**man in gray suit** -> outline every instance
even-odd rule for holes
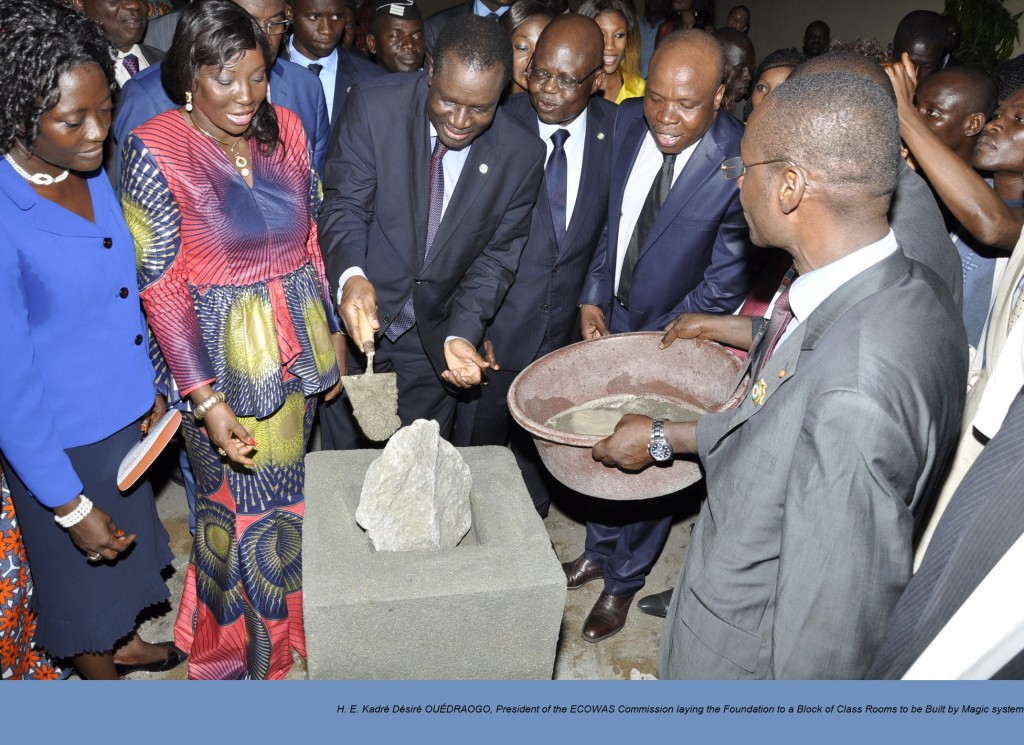
[[[967,364],[963,327],[951,298],[936,275],[903,255],[885,218],[900,166],[898,124],[891,98],[877,85],[859,76],[835,72],[795,77],[778,88],[753,114],[741,147],[743,163],[727,163],[727,172],[741,176],[741,200],[754,243],[782,247],[792,256],[800,276],[778,300],[770,323],[706,316],[683,316],[673,324],[665,341],[696,336],[735,343],[744,332],[751,349],[744,372],[750,380],[733,408],[703,416],[698,423],[655,423],[641,416],[625,416],[613,436],[594,446],[594,458],[633,471],[679,452],[698,453],[706,472],[708,497],[700,513],[673,597],[661,646],[661,678],[862,678],[879,644],[886,621],[911,575],[912,533],[953,446],[963,405]]]

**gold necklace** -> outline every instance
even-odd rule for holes
[[[69,176],[69,170],[66,169],[55,177],[45,173],[39,173],[31,174],[18,164],[9,153],[5,153],[4,158],[11,166],[14,171],[25,180],[35,185],[43,186],[47,186],[62,182]]]
[[[240,154],[236,148],[238,143],[244,138],[244,134],[238,137],[233,144],[225,142],[215,137],[197,124],[190,112],[189,117],[192,124],[197,130],[224,147],[228,148],[234,156],[234,164],[243,177],[248,177],[251,172],[249,168],[249,161],[244,156]]]

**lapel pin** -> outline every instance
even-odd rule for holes
[[[479,169],[480,173],[485,174],[489,171],[487,164],[480,164]]]
[[[605,139],[605,134],[602,132],[598,132],[597,135],[597,139],[601,140]]]
[[[787,373],[785,369],[783,369],[778,372],[778,377],[781,379],[785,377]]]
[[[767,386],[765,380],[762,378],[757,381],[753,386],[751,390],[752,399],[756,407],[762,405],[765,399],[767,391]]]

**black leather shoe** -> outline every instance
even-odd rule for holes
[[[188,654],[178,649],[172,642],[166,642],[167,653],[164,659],[142,664],[115,664],[115,668],[119,678],[137,672],[165,672],[174,669],[188,659]]]
[[[562,564],[562,568],[566,576],[567,589],[577,589],[590,582],[604,577],[603,566],[586,558],[585,554],[581,554],[576,560]]]
[[[673,591],[674,590],[670,589],[665,591],[647,596],[638,601],[637,606],[638,610],[646,614],[662,618],[666,618]]]
[[[585,640],[591,642],[599,642],[617,633],[624,627],[630,605],[635,594],[614,597],[603,591],[584,623],[582,634]]]

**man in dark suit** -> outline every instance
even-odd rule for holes
[[[1024,534],[1024,508],[1021,486],[1024,481],[1024,393],[1023,389],[1015,397],[999,429],[967,473],[942,516],[920,567],[909,583],[894,610],[877,655],[866,678],[895,679],[905,676],[948,623]],[[978,633],[972,628],[968,638],[970,643],[981,642],[982,648],[966,659],[949,666],[952,675],[968,677],[999,677],[1021,679],[1024,675],[1024,660],[1019,655],[1021,644],[998,648],[991,633]],[[908,677],[935,677],[936,668],[933,664]],[[1012,592],[1019,592],[1020,569],[1012,573]]]
[[[531,214],[542,174],[544,147],[535,134],[496,105],[511,72],[511,41],[500,27],[482,19],[468,18],[442,31],[429,74],[388,75],[367,91],[355,87],[334,132],[325,173],[325,196],[319,223],[321,247],[339,312],[359,352],[363,347],[357,334],[359,313],[364,313],[379,334],[375,363],[378,369],[398,373],[399,415],[405,426],[418,418],[435,419],[447,437],[454,419],[455,397],[448,385],[464,389],[481,382],[482,371],[490,366],[477,352],[487,324],[493,317],[513,280],[529,231]],[[354,447],[357,441],[347,403],[321,409],[325,447]],[[362,370],[365,358],[352,356],[349,370]]]
[[[316,76],[296,64],[275,58],[270,76],[269,97],[273,103],[289,109],[296,113],[302,122],[308,138],[312,161],[318,172],[322,172],[330,131],[324,94]],[[112,130],[117,143],[123,142],[128,133],[157,114],[176,106],[166,94],[160,79],[160,67],[157,63],[125,84]],[[275,55],[288,24],[284,10],[284,0],[235,0],[238,4],[255,18],[269,40],[272,51]]]
[[[898,121],[888,93],[860,75],[826,73],[789,78],[755,110],[742,143],[742,161],[729,169],[741,179],[741,198],[755,244],[781,247],[792,256],[799,276],[780,297],[769,324],[731,316],[685,316],[673,325],[665,340],[698,337],[727,342],[728,332],[745,323],[748,379],[735,406],[688,423],[654,423],[647,417],[625,416],[612,436],[594,447],[595,459],[633,471],[677,453],[698,453],[705,471],[708,497],[698,517],[661,639],[661,678],[861,678],[879,646],[885,622],[910,577],[913,533],[938,485],[955,442],[966,386],[967,355],[958,311],[936,274],[904,256],[886,219],[900,164]]]
[[[349,92],[354,85],[369,83],[385,73],[358,52],[339,46],[348,21],[344,0],[287,0],[285,6],[286,16],[294,29],[282,53],[286,59],[308,69],[319,77],[326,98],[329,122],[333,123],[343,109]]]
[[[495,21],[508,10],[515,0],[465,0],[456,5],[438,12],[428,18],[424,24],[424,32],[427,55],[431,55],[436,40],[442,29],[450,18],[457,18],[474,15]]]
[[[146,30],[148,6],[145,0],[73,0],[74,6],[87,17],[100,23],[107,32],[117,52],[115,67],[115,80],[122,87],[142,71],[159,62],[164,56],[161,51],[141,43]],[[104,169],[112,180],[116,179],[118,155],[117,140],[108,136],[104,149]]]
[[[515,376],[536,359],[579,339],[578,298],[607,215],[612,127],[616,110],[615,105],[595,94],[604,79],[601,64],[603,45],[601,30],[591,18],[567,14],[552,21],[538,39],[532,63],[529,95],[512,96],[503,108],[540,135],[548,150],[546,173],[531,220],[530,234],[513,284],[486,334],[501,369],[489,372],[489,384],[470,391],[458,406],[455,445],[511,445],[540,515],[548,514],[550,478],[527,434],[512,423],[505,396]]]
[[[664,38],[652,57],[645,98],[626,100],[619,108],[614,128],[608,219],[581,294],[581,325],[584,338],[623,332],[660,330],[680,312],[731,312],[740,305],[750,286],[750,243],[736,184],[723,177],[721,162],[738,154],[744,126],[718,109],[724,94],[725,64],[721,47],[713,37],[701,31],[687,29]],[[603,577],[605,588],[584,625],[584,639],[597,642],[622,629],[634,593],[641,588],[662,547],[670,527],[671,514],[638,521],[636,504],[622,503],[614,506],[620,515],[616,521],[588,520],[586,549],[580,557],[563,565],[570,590]]]

